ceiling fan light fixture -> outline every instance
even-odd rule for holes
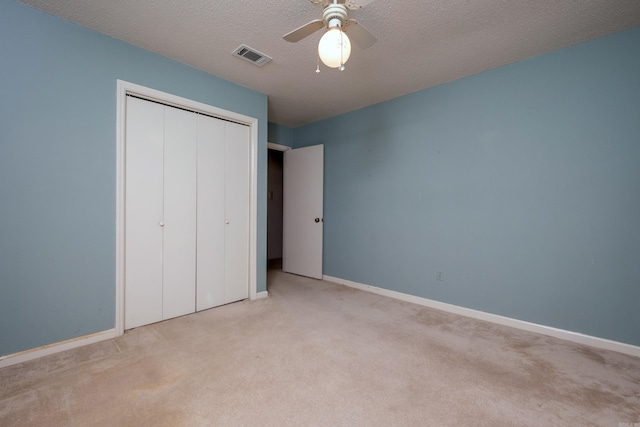
[[[342,68],[349,58],[351,51],[351,44],[349,39],[340,26],[335,26],[326,31],[320,40],[318,47],[318,53],[321,60],[327,67],[334,68]]]

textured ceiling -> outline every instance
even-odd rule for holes
[[[321,73],[316,75],[317,44],[322,34],[318,32],[295,44],[284,41],[282,35],[312,20],[322,18],[322,8],[306,0],[55,0],[20,0],[26,4],[89,28],[181,62],[268,95],[269,121],[294,127],[360,108],[449,81],[601,36],[640,25],[640,0],[376,0],[362,8],[349,13],[379,39],[374,46],[363,51],[355,46],[343,72],[321,66]],[[231,52],[242,43],[274,58],[271,62],[261,68],[233,56]]]

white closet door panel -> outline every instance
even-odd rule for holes
[[[225,276],[224,272],[225,250],[225,239],[224,192],[225,170],[224,153],[225,121],[206,116],[199,115],[197,129],[198,158],[197,171],[197,285],[197,307],[198,311],[225,304]]]
[[[171,107],[165,107],[164,156],[164,225],[163,294],[163,320],[195,312],[196,229],[196,114]]]
[[[249,127],[233,123],[227,121],[226,126],[225,152],[225,302],[232,302],[248,298],[249,266],[249,159],[249,144],[250,138]]]
[[[163,190],[163,135],[164,107],[158,104],[127,96],[126,115],[125,194],[125,330],[162,320],[162,230],[159,224],[162,220]]]

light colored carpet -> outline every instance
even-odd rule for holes
[[[640,424],[640,359],[470,319],[328,283],[272,271],[268,274],[270,298],[253,302],[242,302],[132,330],[119,338],[0,370],[0,426],[451,426],[612,426]]]

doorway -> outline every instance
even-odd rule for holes
[[[270,147],[268,151],[268,172],[267,195],[267,252],[268,270],[272,269],[281,270],[282,266],[283,242],[283,151],[275,149]]]
[[[290,273],[318,279],[322,279],[323,215],[324,149],[322,144],[294,149],[269,142],[268,168],[267,209],[267,256],[269,269],[277,269]]]

